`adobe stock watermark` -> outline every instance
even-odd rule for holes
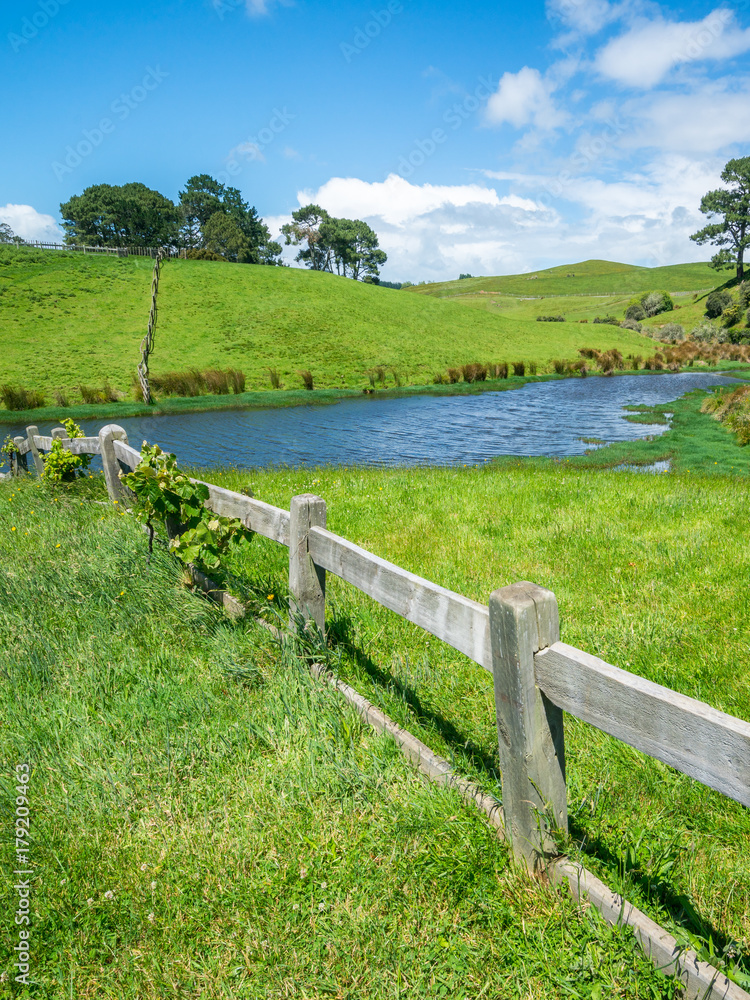
[[[52,19],[56,16],[62,6],[66,5],[70,0],[37,0],[37,10],[30,16],[25,16],[22,20],[19,32],[11,32],[6,36],[13,51],[17,53],[32,40],[36,38],[47,26]]]
[[[16,910],[14,916],[14,923],[17,928],[18,941],[13,948],[15,955],[14,966],[16,970],[15,981],[27,985],[29,984],[31,949],[30,941],[31,935],[30,927],[31,923],[30,907],[32,875],[30,845],[30,817],[28,791],[30,776],[30,768],[27,763],[16,764],[15,773],[16,790],[14,821],[16,866],[13,874],[19,878],[14,885],[16,896]]]
[[[547,179],[544,183],[547,192],[537,196],[536,200],[549,209],[551,199],[562,197],[566,188],[572,184],[579,177],[573,172],[584,170],[593,163],[601,158],[608,147],[618,139],[621,135],[629,130],[629,126],[618,120],[609,118],[605,120],[605,126],[599,134],[589,140],[568,159],[571,169],[561,170],[556,177]]]
[[[449,133],[443,127],[437,127],[425,138],[416,140],[411,151],[400,158],[396,172],[403,178],[408,178],[432,156],[449,137]],[[460,102],[456,102],[442,115],[442,121],[453,131],[458,130],[464,123],[496,89],[496,84],[489,78],[485,80],[480,76],[478,86]]]
[[[403,4],[398,0],[390,0],[384,9],[370,11],[371,19],[362,27],[357,28],[354,33],[352,42],[341,42],[339,48],[347,62],[351,62],[354,57],[362,53],[370,44],[376,38],[382,33],[383,29],[390,25],[395,15],[403,12]]]
[[[255,134],[250,136],[234,148],[228,155],[226,170],[221,172],[216,179],[221,183],[227,184],[243,170],[239,157],[247,163],[255,161],[260,162],[265,162],[264,151],[279,135],[285,131],[290,123],[295,120],[296,115],[288,111],[286,106],[282,109],[274,108],[267,124]]]
[[[116,121],[109,117],[102,117],[94,128],[83,130],[81,139],[74,145],[70,144],[66,147],[63,159],[53,161],[51,167],[58,181],[75,169],[103,143],[105,136],[110,135],[117,129]],[[158,67],[148,67],[141,83],[136,85],[128,93],[123,93],[111,103],[109,111],[120,122],[125,121],[170,74]]]

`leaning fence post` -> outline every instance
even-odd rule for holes
[[[534,654],[559,640],[558,608],[554,593],[530,583],[522,582],[496,590],[490,597],[489,609],[493,670],[504,815],[514,855],[533,871],[541,867],[545,858],[557,853],[551,832],[553,826],[567,832],[567,808],[562,711],[551,703],[535,684]]]
[[[40,477],[44,471],[44,463],[42,458],[34,441],[34,435],[38,436],[38,427],[33,425],[26,428],[28,445],[36,468],[36,470]]]
[[[28,471],[27,458],[27,454],[21,454],[20,450],[13,453],[11,457],[11,475],[19,476],[22,470],[24,472]],[[21,435],[14,437],[14,443],[19,450],[25,440]]]
[[[65,440],[70,439],[66,429],[63,427],[57,427],[52,429],[51,433],[51,437],[54,439]]]
[[[120,440],[127,444],[128,440],[125,430],[117,425],[107,425],[99,431],[99,439],[100,451],[108,494],[111,500],[124,501],[129,500],[130,494],[119,478],[120,465],[114,450],[114,440]]]
[[[326,527],[326,502],[312,493],[292,497],[290,512],[289,577],[291,625],[294,629],[296,618],[301,615],[306,622],[312,620],[323,634],[325,625],[325,570],[315,565],[309,553],[309,532],[312,527]]]

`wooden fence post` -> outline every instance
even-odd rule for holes
[[[115,453],[113,441],[118,440],[128,443],[127,435],[124,429],[116,425],[106,425],[99,432],[100,451],[108,494],[111,500],[128,501],[130,496],[129,492],[119,478],[120,465]]]
[[[11,475],[18,476],[22,472],[28,472],[27,458],[27,454],[14,453],[11,457]],[[24,443],[25,439],[21,436],[16,436],[14,439],[14,443],[18,448]]]
[[[326,504],[323,499],[309,493],[292,497],[290,512],[289,567],[290,611],[291,625],[295,628],[295,618],[301,614],[306,622],[312,619],[323,634],[325,626],[325,570],[315,565],[309,552],[309,532],[312,527],[326,527]]]
[[[64,427],[57,427],[52,429],[51,433],[51,437],[54,439],[65,440],[69,439],[68,433]]]
[[[32,425],[26,428],[28,445],[36,468],[36,470],[40,477],[44,471],[44,463],[34,442],[34,436],[39,434],[37,426]]]
[[[567,833],[567,808],[562,711],[551,703],[537,687],[534,672],[534,654],[559,640],[558,608],[554,593],[530,583],[522,582],[494,591],[489,600],[489,613],[500,764],[502,776],[502,801],[506,825],[515,857],[534,871],[542,867],[545,859],[557,853],[550,830],[553,825]]]

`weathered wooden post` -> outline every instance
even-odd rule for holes
[[[117,425],[106,425],[99,432],[100,451],[108,494],[111,500],[120,502],[129,500],[130,496],[129,492],[119,478],[120,465],[114,450],[114,440],[119,440],[127,444],[128,440],[125,430]]]
[[[567,832],[567,808],[562,711],[551,703],[535,684],[534,653],[559,641],[559,623],[557,602],[552,592],[528,582],[521,582],[496,590],[490,597],[489,608],[493,671],[502,786],[502,800],[506,826],[516,859],[524,861],[532,872],[542,868],[545,859],[557,853],[551,832],[552,826]]]
[[[27,455],[19,452],[14,452],[11,457],[11,476],[18,476],[22,472],[28,472]],[[14,437],[14,443],[18,449],[25,443],[25,439],[21,436]]]
[[[313,620],[323,635],[325,626],[325,570],[315,565],[309,553],[309,532],[312,527],[326,527],[326,504],[323,499],[311,494],[292,497],[290,513],[289,574],[290,604],[290,619],[293,628],[300,614],[306,622]]]
[[[33,425],[26,428],[29,449],[33,459],[37,473],[41,476],[44,471],[44,463],[41,457],[34,441],[34,436],[38,436],[38,427]]]
[[[51,434],[52,439],[66,440],[70,439],[69,438],[68,433],[64,427],[57,427],[52,429]]]

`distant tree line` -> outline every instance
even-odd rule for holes
[[[120,246],[185,248],[189,257],[225,260],[242,263],[281,265],[281,245],[271,239],[268,227],[236,188],[228,187],[206,174],[190,177],[176,202],[138,182],[122,185],[99,184],[89,187],[60,205],[66,242],[72,245],[111,247]],[[362,281],[379,283],[379,269],[388,257],[379,247],[377,234],[364,221],[333,217],[319,206],[309,205],[292,213],[292,222],[281,228],[287,244],[302,246],[295,260],[312,269],[327,271]]]

